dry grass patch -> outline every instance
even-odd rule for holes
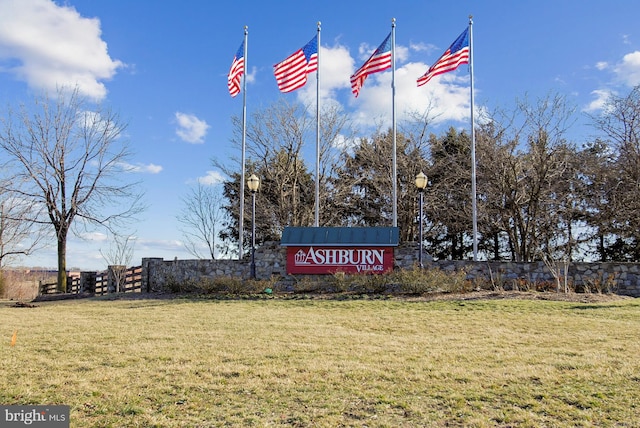
[[[262,426],[332,427],[341,426],[421,426],[508,427],[639,426],[640,402],[640,301],[629,299],[616,302],[590,303],[520,300],[426,301],[365,300],[286,300],[268,299],[251,301],[181,300],[91,300],[41,303],[35,308],[0,307],[0,369],[5,374],[0,381],[0,402],[4,404],[71,404],[71,426],[157,427]],[[16,346],[9,347],[10,337],[18,329]]]

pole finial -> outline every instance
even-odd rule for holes
[[[392,20],[392,26],[395,26],[396,20],[396,18],[392,18],[391,22]]]

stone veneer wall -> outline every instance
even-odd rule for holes
[[[240,260],[178,260],[166,261],[160,258],[142,258],[142,290],[149,292],[167,292],[172,283],[179,283],[207,277],[211,278],[220,276],[248,278],[250,273],[250,257]],[[520,283],[537,284],[555,284],[554,276],[543,262],[528,263],[483,261],[435,261],[423,253],[423,264],[425,268],[437,268],[447,271],[457,271],[465,269],[468,279],[509,289],[516,289]],[[640,298],[640,264],[607,262],[599,263],[571,262],[568,267],[568,283],[578,289],[587,284],[593,289],[596,284],[604,287],[608,283],[616,293]],[[255,255],[256,273],[257,279],[280,278],[284,281],[295,282],[297,278],[286,275],[286,248],[280,246],[279,242],[269,242],[256,249]],[[414,267],[418,259],[418,246],[414,243],[408,243],[395,248],[395,262],[397,268],[406,269]],[[558,271],[564,272],[563,264],[559,264]]]

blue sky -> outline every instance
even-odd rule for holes
[[[439,1],[340,1],[216,2],[205,0],[158,1],[126,0],[0,0],[0,99],[3,104],[29,101],[34,95],[62,84],[78,85],[84,94],[111,107],[128,123],[127,138],[135,153],[133,160],[149,206],[131,232],[136,236],[132,264],[139,264],[142,257],[191,258],[182,245],[182,237],[176,217],[191,186],[198,182],[214,184],[224,177],[212,165],[212,158],[232,164],[241,155],[230,141],[232,136],[231,117],[242,113],[242,96],[230,98],[226,79],[234,55],[243,39],[244,27],[248,25],[247,114],[283,97],[290,101],[310,102],[315,99],[315,79],[312,74],[306,87],[288,94],[278,93],[272,66],[303,46],[316,34],[317,22],[321,21],[321,101],[336,101],[355,118],[363,135],[369,135],[372,116],[391,124],[391,71],[369,76],[357,99],[350,92],[349,77],[391,31],[391,19],[396,18],[396,102],[399,121],[407,111],[421,111],[431,105],[439,115],[430,131],[441,133],[445,123],[469,126],[469,73],[466,64],[417,88],[416,81],[468,25],[468,16],[473,14],[475,108],[512,107],[516,97],[538,97],[553,93],[563,94],[583,112],[597,113],[609,93],[625,94],[640,81],[640,4],[637,0]],[[99,251],[108,252],[110,245],[107,235],[98,232],[69,240],[67,265],[84,269],[104,269],[105,262]],[[29,266],[56,267],[53,245],[17,263]],[[593,132],[581,117],[570,135],[577,140],[588,138]]]

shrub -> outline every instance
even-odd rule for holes
[[[430,270],[424,270],[414,266],[414,269],[406,270],[400,270],[393,274],[397,279],[400,288],[399,288],[402,293],[411,294],[421,294],[438,290],[442,285],[437,281],[433,281],[433,275]]]
[[[364,274],[360,275],[352,275],[352,280],[350,289],[356,293],[371,294],[380,294],[389,291],[392,277],[388,274]]]
[[[446,272],[439,269],[421,269],[415,266],[414,269],[400,269],[382,274],[355,274],[351,275],[344,272],[337,272],[332,275],[326,275],[318,276],[308,275],[297,277],[292,289],[293,293],[302,294],[343,293],[348,292],[358,294],[371,294],[400,293],[417,295],[436,291],[447,292],[461,292],[470,291],[472,287],[471,281],[467,280],[465,271]],[[238,295],[264,293],[270,294],[284,289],[284,285],[280,284],[277,277],[272,277],[268,280],[248,280],[237,277],[222,276],[213,278],[206,277],[177,281],[171,278],[167,282],[168,290],[175,293],[226,294]]]
[[[319,281],[316,277],[310,276],[302,276],[301,278],[297,278],[293,288],[294,293],[322,293],[327,291],[327,285],[326,281]]]
[[[268,281],[258,280],[244,280],[238,277],[221,276],[216,278],[204,277],[196,279],[189,279],[178,281],[173,278],[167,279],[167,289],[173,293],[219,294],[231,294],[236,295],[262,293],[268,288],[273,289],[274,283],[273,279]]]
[[[603,293],[607,294],[616,292],[618,288],[618,278],[619,274],[615,274],[611,275],[601,273],[596,276],[583,278],[583,284],[581,290],[577,289],[576,291],[581,291],[585,293],[596,293],[600,294]]]
[[[172,293],[185,293],[196,292],[199,288],[197,280],[192,279],[182,280],[183,281],[176,280],[172,275],[166,279],[166,289]]]
[[[397,282],[400,286],[400,291],[409,294],[420,294],[437,291],[448,292],[461,292],[470,291],[471,287],[471,283],[466,278],[466,271],[445,272],[439,269],[420,269],[417,265],[414,269],[397,271],[393,273],[397,278]]]
[[[333,274],[331,278],[333,279],[331,283],[336,292],[343,292],[348,291],[351,285],[351,281],[349,276],[342,271],[338,271]]]
[[[248,287],[241,278],[227,276],[215,277],[217,278],[209,279],[211,282],[210,290],[209,293],[220,293],[220,292],[232,294],[241,294],[247,291],[251,287]]]

